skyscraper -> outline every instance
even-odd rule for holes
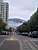
[[[9,4],[7,2],[3,2],[3,0],[0,0],[0,19],[1,17],[3,21],[6,22],[7,22],[8,16]]]
[[[1,8],[2,16],[4,22],[7,22],[8,17],[9,5],[9,4],[5,2],[1,4]]]
[[[7,22],[9,13],[9,4],[7,2],[3,2],[3,0],[0,0],[0,17],[3,21],[4,22],[8,24]],[[5,27],[8,28],[8,25]]]
[[[2,18],[1,15],[1,5],[3,2],[3,0],[0,0],[0,18]]]

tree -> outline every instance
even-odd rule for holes
[[[16,29],[20,32],[28,32],[32,31],[30,32],[34,31],[38,31],[38,7],[37,10],[31,17],[29,21],[28,19],[28,21],[23,23],[23,24]]]
[[[30,23],[31,31],[36,30],[38,30],[38,10],[31,16],[30,21],[31,25]]]
[[[5,24],[1,18],[0,19],[0,31],[5,30],[6,24],[6,22]]]

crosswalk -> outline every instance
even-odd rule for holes
[[[23,36],[14,34],[14,35],[9,36],[8,38],[4,38],[0,44],[0,47],[5,44],[2,44],[6,41],[18,41],[18,42],[20,46],[20,50],[38,50],[38,37],[37,39],[28,37]]]
[[[21,46],[22,50],[38,50],[38,45],[37,44],[36,45],[34,41],[36,41],[36,44],[38,41],[38,39],[31,38],[22,36],[15,36],[18,37],[19,41],[21,41]]]

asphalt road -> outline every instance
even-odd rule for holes
[[[0,50],[38,50],[38,38],[36,39],[37,38],[32,38],[24,36],[18,35],[14,34],[16,35],[6,36],[0,36]]]
[[[7,40],[9,41],[6,40],[4,43],[5,44],[1,46],[0,50],[20,50],[20,45],[19,45],[18,41],[14,40],[15,41],[11,41]]]

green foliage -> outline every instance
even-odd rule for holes
[[[17,29],[17,31],[22,32],[28,32],[29,28],[27,22],[24,22],[23,25],[19,26]]]
[[[1,18],[0,19],[0,31],[5,30],[6,22],[5,24]]]
[[[30,23],[31,29],[32,30],[38,30],[38,11],[37,11],[31,16],[30,21],[31,25]]]
[[[22,25],[17,28],[17,31],[22,32],[28,32],[32,31],[30,32],[34,31],[38,31],[38,9],[31,17],[29,21],[28,19],[28,21],[23,23]]]

